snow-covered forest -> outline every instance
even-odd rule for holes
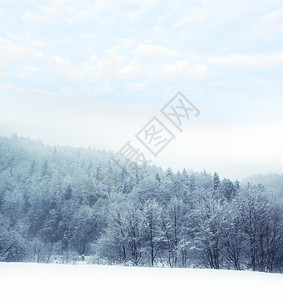
[[[191,166],[184,166],[184,171],[175,173],[169,168],[165,171],[152,165],[128,176],[124,169],[112,164],[113,153],[91,149],[47,146],[40,142],[14,136],[9,138],[0,137],[0,261],[50,262],[72,263],[77,260],[85,260],[92,263],[163,267],[190,267],[239,270],[244,269],[272,272],[283,272],[283,220],[282,175],[273,175],[253,178],[250,182],[234,182],[225,178],[221,179],[217,173],[210,174],[205,171],[199,173],[185,170]],[[112,180],[101,180],[105,174]]]

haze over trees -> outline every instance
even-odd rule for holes
[[[112,159],[113,153],[91,149],[45,146],[41,142],[20,138],[15,135],[9,138],[0,137],[0,261],[61,262],[66,263],[84,259],[96,263],[119,264],[142,266],[195,267],[220,269],[247,269],[272,272],[283,272],[283,219],[282,176],[276,175],[260,177],[261,181],[255,184],[234,182],[225,178],[221,180],[217,173],[211,174],[204,171],[200,173],[183,171],[175,173],[151,166],[127,176],[124,169],[114,165]],[[277,183],[272,185],[274,177]]]

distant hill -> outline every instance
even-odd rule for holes
[[[264,185],[267,190],[271,191],[274,196],[279,200],[283,200],[283,174],[279,175],[280,174],[270,173],[271,174],[259,175],[255,175],[247,178],[242,181],[242,184],[246,184],[249,183],[253,185],[257,185],[260,184]]]

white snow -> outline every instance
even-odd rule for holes
[[[1,299],[36,299],[40,300],[45,299],[81,299],[162,299],[269,299],[283,299],[283,274],[270,274],[246,271],[232,271],[188,269],[152,268],[109,266],[93,265],[70,265],[48,264],[16,263],[0,263],[0,289]]]

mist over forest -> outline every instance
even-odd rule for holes
[[[88,148],[54,147],[45,145],[40,141],[34,141],[14,135],[10,137],[0,137],[0,261],[11,262],[44,262],[73,263],[79,261],[91,263],[162,267],[191,267],[220,269],[253,270],[275,272],[283,272],[283,181],[282,175],[275,174],[254,176],[243,181],[232,181],[227,178],[221,179],[220,174],[214,173],[186,171],[191,166],[185,166],[182,171],[174,172],[169,168],[165,170],[152,166],[134,169],[130,174],[125,168],[114,163],[115,153]]]

